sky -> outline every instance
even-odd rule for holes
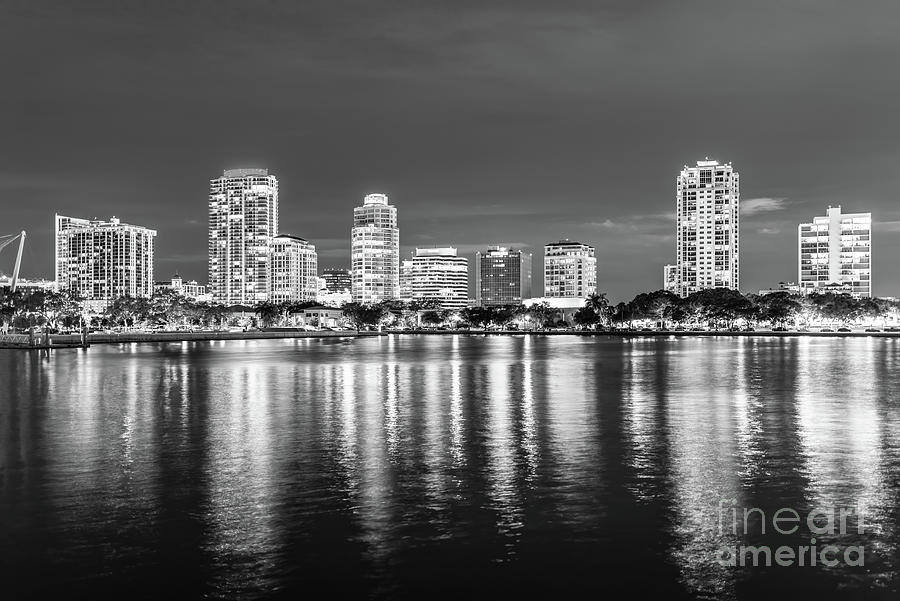
[[[280,181],[280,229],[315,243],[321,267],[348,267],[352,210],[368,192],[385,192],[398,208],[402,257],[418,246],[454,246],[472,261],[475,251],[493,243],[527,247],[535,254],[535,273],[540,274],[542,245],[566,237],[596,246],[599,288],[616,301],[662,287],[662,267],[674,259],[675,178],[683,166],[708,157],[733,164],[741,176],[741,289],[751,292],[797,278],[797,224],[840,204],[846,212],[873,212],[874,294],[900,296],[900,74],[900,3],[893,1],[639,1],[318,1],[63,2],[0,0],[0,235],[28,230],[22,277],[53,277],[53,214],[121,220],[157,229],[155,279],[166,279],[176,271],[188,279],[206,280],[208,181],[230,167],[267,167]],[[0,271],[11,272],[14,252],[0,252]]]

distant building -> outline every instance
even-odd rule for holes
[[[354,208],[354,220],[351,234],[352,300],[361,303],[370,303],[399,298],[399,232],[396,207],[389,204],[387,194],[369,194],[364,199],[363,205]]]
[[[198,301],[208,301],[209,299],[206,286],[200,284],[195,280],[184,281],[177,272],[170,281],[162,281],[154,283],[154,293],[171,290],[187,298]]]
[[[234,169],[224,171],[223,176],[210,181],[209,200],[209,292],[214,302],[230,305],[237,304],[255,304],[268,299],[270,290],[270,271],[271,241],[278,234],[278,180],[265,169]]]
[[[678,266],[673,264],[664,265],[663,284],[663,290],[678,294]]]
[[[403,282],[400,289],[408,288],[408,297],[404,300],[425,300],[429,299],[439,301],[442,309],[458,309],[466,306],[468,295],[468,262],[466,258],[457,256],[457,249],[449,246],[440,248],[417,248],[409,261],[403,261]]]
[[[596,292],[597,280],[597,266],[593,247],[583,243],[567,240],[561,241],[545,245],[544,260],[544,296],[550,298],[585,298]]]
[[[797,295],[801,294],[801,289],[799,285],[793,282],[779,282],[778,288],[762,289],[757,293],[761,296],[774,293],[785,292],[793,295]]]
[[[811,223],[801,223],[798,228],[799,260],[799,284],[804,293],[809,293],[839,287],[858,297],[872,297],[872,224],[871,213],[843,213],[839,207],[828,207],[826,216],[814,218]]]
[[[59,290],[68,292],[89,303],[93,308],[102,309],[111,301],[121,296],[150,297],[153,291],[154,238],[158,232],[141,226],[125,224],[115,217],[107,221],[80,219],[56,214],[55,219],[55,279]]]
[[[352,287],[350,270],[333,268],[323,269],[320,285],[319,293],[316,301],[326,306],[335,307],[339,307],[352,301],[351,289]]]
[[[57,291],[57,285],[54,280],[38,279],[27,279],[19,278],[17,281],[17,290],[29,292],[38,291]],[[11,276],[0,276],[0,288],[7,288],[11,287]]]
[[[517,305],[532,295],[532,254],[500,246],[489,246],[484,253],[476,252],[475,261],[475,304],[479,306]]]
[[[713,288],[739,289],[739,175],[729,163],[721,164],[716,160],[697,161],[696,166],[685,166],[676,179],[676,225],[677,289],[678,295],[685,296],[697,291]]]
[[[317,254],[314,245],[302,238],[284,234],[273,237],[271,244],[269,300],[274,303],[316,301],[318,290],[318,275]]]
[[[322,277],[325,282],[325,287],[329,293],[339,293],[343,292],[350,293],[352,288],[351,273],[348,269],[328,268],[322,270]]]
[[[405,259],[400,261],[399,290],[399,300],[408,301],[412,300],[412,271],[413,263],[411,259]]]

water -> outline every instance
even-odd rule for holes
[[[673,598],[757,598],[762,595],[813,594],[821,598],[897,599],[900,535],[900,340],[868,338],[677,338],[393,336],[383,338],[114,345],[41,354],[0,350],[0,591],[9,599],[54,595],[217,598],[294,597],[319,591],[339,597],[419,597],[423,594],[509,596],[525,593],[658,594]],[[851,515],[846,531],[818,536],[818,545],[863,546],[864,566],[720,566],[729,545],[810,546],[807,527],[790,536],[760,529],[759,513],[790,507],[803,516],[816,506],[864,508],[863,528]],[[744,534],[743,509],[758,508]],[[739,529],[733,534],[730,509],[737,511]]]

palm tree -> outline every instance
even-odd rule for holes
[[[606,293],[599,293],[595,292],[588,296],[585,302],[585,307],[593,311],[598,316],[600,323],[604,323],[608,321],[609,317],[609,303]]]

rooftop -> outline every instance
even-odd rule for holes
[[[243,168],[241,169],[228,169],[223,171],[223,177],[237,178],[251,176],[268,176],[268,170],[265,168]]]

